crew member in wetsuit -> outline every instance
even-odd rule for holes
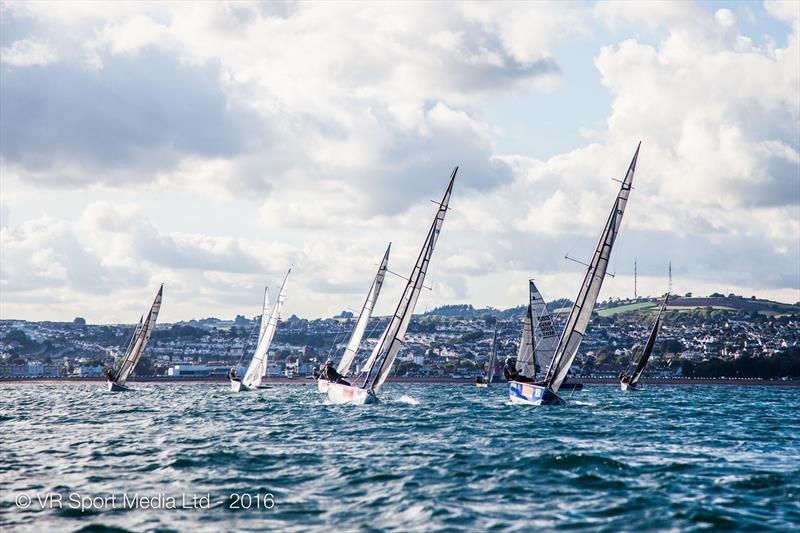
[[[321,378],[331,382],[347,385],[351,384],[345,380],[341,374],[334,368],[331,360],[327,360],[321,371]]]
[[[319,371],[316,366],[312,368],[311,377],[316,380],[317,379],[321,376],[320,375]]]
[[[516,369],[516,360],[512,357],[507,357],[503,370],[504,375],[507,381],[513,381],[529,383],[533,383],[535,380],[519,373]]]

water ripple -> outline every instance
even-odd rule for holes
[[[162,385],[143,385],[132,393],[111,394],[94,385],[3,385],[0,401],[0,526],[3,531],[173,531],[265,530],[312,531],[347,530],[428,531],[434,530],[519,531],[556,527],[590,531],[744,529],[793,530],[800,521],[800,390],[791,388],[749,388],[700,386],[650,387],[636,394],[623,394],[611,386],[591,386],[573,396],[567,407],[530,407],[509,404],[505,387],[391,385],[387,389],[387,401],[371,406],[331,405],[309,385],[280,386],[252,394],[233,394],[223,385]],[[101,497],[124,495],[211,495],[211,509],[46,509],[14,507],[14,497],[22,492]],[[230,494],[273,495],[275,508],[230,509]]]

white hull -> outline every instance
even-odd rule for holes
[[[378,401],[375,395],[365,389],[350,386],[337,383],[328,383],[327,394],[328,392],[328,399],[331,403],[338,404],[351,403],[357,405],[372,404]]]
[[[324,393],[327,393],[329,386],[329,381],[319,378],[318,380],[317,378],[318,392]]]
[[[244,392],[252,390],[248,387],[241,382],[243,381],[237,380],[230,380],[231,387],[232,391],[237,392]]]
[[[633,390],[638,390],[638,388],[636,384],[632,384],[624,382],[620,382],[620,387],[622,391]]]
[[[108,391],[120,392],[123,391],[129,391],[130,389],[124,386],[111,381],[107,381],[107,385]]]

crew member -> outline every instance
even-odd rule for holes
[[[316,366],[312,368],[311,377],[314,379],[318,379],[320,376],[320,374],[318,369]]]
[[[516,360],[512,357],[507,357],[503,370],[504,375],[507,381],[513,381],[531,383],[535,381],[534,379],[530,378],[519,373],[516,368]]]
[[[328,359],[322,369],[321,374],[322,379],[324,379],[330,382],[343,384],[346,385],[351,385],[343,377],[333,366],[332,360]]]
[[[234,366],[233,368],[231,368],[228,374],[229,379],[234,380],[239,380],[236,369]]]

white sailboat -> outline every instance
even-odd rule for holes
[[[262,314],[262,324],[258,342],[255,352],[244,376],[240,379],[234,376],[230,376],[231,389],[236,392],[253,390],[267,387],[262,385],[262,379],[267,376],[268,360],[268,352],[278,326],[281,311],[286,300],[287,282],[291,269],[289,269],[279,290],[276,302],[273,306],[265,324]],[[265,302],[267,297],[265,293]]]
[[[545,404],[562,404],[566,403],[557,394],[565,379],[574,360],[583,338],[605,277],[612,249],[620,229],[626,205],[629,197],[640,147],[639,143],[619,191],[586,273],[578,295],[567,319],[566,323],[543,383],[526,383],[514,381],[509,382],[509,396],[512,403]]]
[[[356,324],[354,328],[339,364],[336,369],[339,374],[346,377],[354,360],[364,335],[381,290],[388,267],[388,260],[391,248],[391,243],[389,243],[372,284],[363,305]],[[327,392],[328,388],[328,380],[320,378],[317,380],[319,392]]]
[[[119,368],[115,371],[110,371],[107,375],[107,386],[109,391],[124,391],[129,390],[125,384],[135,368],[146,348],[153,330],[155,326],[160,309],[163,295],[163,283],[159,289],[148,314],[144,320],[141,318],[135,330]]]
[[[662,321],[662,317],[668,302],[669,294],[667,294],[664,299],[658,313],[647,342],[641,355],[636,363],[636,365],[632,372],[624,372],[620,377],[620,387],[622,391],[631,390],[638,390],[638,383],[652,353]]]
[[[347,403],[364,404],[376,402],[378,394],[388,376],[398,352],[404,341],[404,336],[416,305],[432,255],[446,215],[458,167],[454,167],[448,185],[411,274],[408,278],[407,284],[389,324],[373,352],[375,356],[366,372],[364,383],[360,386],[350,386],[338,383],[328,383],[328,399],[333,403]]]

